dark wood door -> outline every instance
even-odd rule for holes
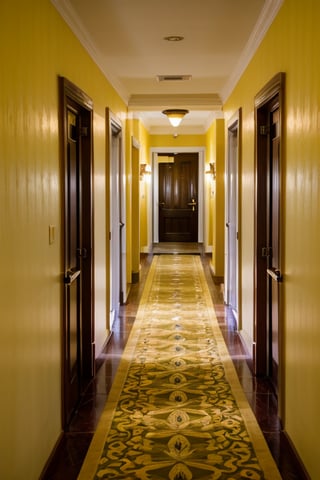
[[[67,429],[73,413],[78,404],[81,394],[94,372],[95,357],[94,346],[93,282],[93,241],[92,184],[92,102],[85,94],[64,78],[60,78],[61,112],[61,143],[63,151],[64,179],[64,233],[63,237],[64,257],[64,315],[62,329],[62,342],[63,347],[62,368],[63,427]]]
[[[67,183],[66,194],[67,212],[66,225],[67,241],[65,247],[65,304],[66,326],[66,346],[65,353],[66,357],[65,372],[66,394],[65,401],[66,417],[68,422],[75,407],[79,401],[81,388],[81,305],[82,301],[81,282],[81,258],[78,253],[78,249],[81,243],[80,230],[80,182],[79,159],[79,149],[78,134],[80,119],[79,113],[69,105],[67,111],[67,124],[68,128],[67,147]]]
[[[255,217],[255,276],[254,321],[254,366],[256,375],[268,375],[279,392],[279,415],[281,418],[284,412],[283,392],[284,379],[281,361],[282,357],[281,340],[282,325],[281,320],[281,284],[282,280],[281,269],[281,142],[282,135],[281,120],[283,112],[284,74],[280,73],[273,78],[261,91],[255,98],[256,132],[256,163],[255,168],[256,182]]]
[[[269,179],[267,193],[267,234],[269,249],[267,257],[267,274],[268,278],[267,289],[267,315],[269,336],[269,363],[268,367],[270,376],[277,390],[278,388],[279,350],[279,283],[282,281],[280,269],[280,254],[279,250],[280,242],[280,226],[279,221],[280,217],[280,156],[279,113],[278,100],[272,107],[270,114],[270,158],[268,166],[268,177]]]
[[[173,161],[164,163],[160,161],[159,166],[159,238],[160,242],[197,242],[198,238],[198,153],[180,153],[173,156]]]

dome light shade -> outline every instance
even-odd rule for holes
[[[167,116],[172,126],[175,127],[179,126],[181,122],[185,115],[189,113],[189,111],[185,109],[166,109],[168,110],[164,110],[162,113]]]

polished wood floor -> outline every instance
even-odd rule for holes
[[[70,425],[69,431],[64,433],[58,446],[41,479],[46,480],[73,480],[77,477],[106,401],[125,345],[136,315],[145,281],[152,259],[152,255],[143,255],[141,263],[141,275],[140,282],[132,286],[127,305],[121,306],[110,341],[99,359],[99,366],[95,378],[91,381],[83,395],[78,408]],[[209,266],[209,256],[201,254],[201,257],[219,323],[243,388],[250,404],[255,414],[284,480],[308,480],[293,452],[282,430],[277,414],[277,400],[270,382],[265,378],[257,378],[252,375],[248,362],[237,333],[232,315],[224,304],[221,286],[214,283]]]

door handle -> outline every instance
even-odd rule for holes
[[[195,207],[197,204],[197,203],[193,197],[191,201],[192,202],[190,202],[186,205],[191,206],[192,206],[192,211],[195,211]]]
[[[282,282],[282,276],[280,270],[273,268],[269,269],[267,269],[267,273],[271,278],[277,282]]]
[[[119,223],[119,226],[121,230],[125,225],[126,224],[121,221]]]
[[[159,206],[164,207],[165,206],[165,202],[159,202]]]
[[[73,270],[71,269],[67,271],[64,278],[64,283],[67,285],[71,285],[76,278],[80,275],[81,271],[79,270]]]

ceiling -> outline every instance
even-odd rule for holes
[[[274,18],[283,0],[85,0],[51,0],[75,34],[127,105],[133,117],[142,119],[150,133],[177,134],[204,133],[214,117],[223,117],[222,106],[254,53]],[[189,111],[178,128],[171,127],[167,118],[160,112],[167,108],[185,108]],[[181,41],[171,41],[165,40],[167,36],[184,37]],[[170,78],[162,81],[161,76]]]

